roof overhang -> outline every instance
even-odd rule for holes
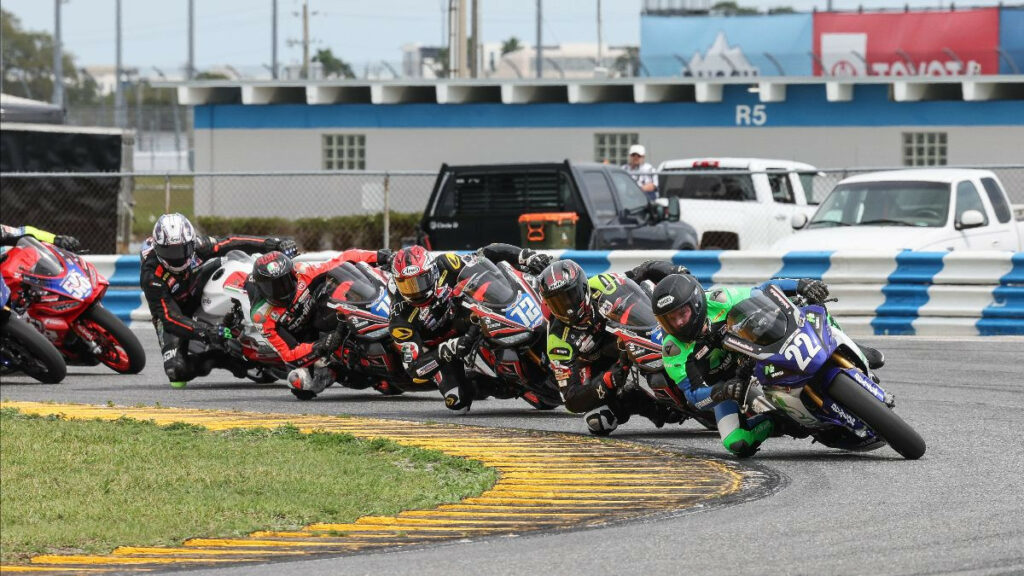
[[[662,78],[559,81],[432,80],[375,82],[354,80],[316,81],[227,81],[223,80],[178,82],[158,81],[152,83],[153,87],[176,88],[179,103],[186,105],[235,104],[252,105],[295,104],[321,105],[342,104],[374,104],[378,105],[422,103],[451,104],[483,103],[512,104],[557,103],[582,104],[613,102],[648,103],[676,102],[721,103],[724,86],[743,85],[764,103],[785,102],[788,86],[823,85],[829,102],[852,101],[855,86],[888,85],[893,100],[899,102],[938,100],[969,101],[1024,100],[1024,75],[993,75],[988,76],[920,76],[844,78],[828,77]]]

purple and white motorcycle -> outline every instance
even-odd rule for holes
[[[755,361],[749,387],[741,410],[750,413],[776,412],[783,414],[799,429],[829,447],[858,451],[874,450],[887,444],[906,459],[918,459],[926,452],[925,440],[893,411],[894,398],[869,377],[867,362],[859,348],[832,320],[824,307],[815,305],[802,306],[790,301],[777,286],[771,285],[763,292],[754,290],[750,298],[735,305],[727,316],[727,330],[722,343],[723,347],[749,357]]]

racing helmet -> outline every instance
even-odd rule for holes
[[[591,307],[589,299],[588,279],[582,268],[575,262],[571,260],[558,260],[549,265],[541,274],[539,280],[539,292],[553,315],[564,323],[572,325],[581,325],[591,317]]]
[[[253,279],[258,293],[273,305],[288,307],[294,299],[297,283],[292,261],[289,257],[278,251],[265,253],[257,259],[252,272]]]
[[[432,304],[436,295],[439,272],[433,256],[422,246],[415,245],[401,249],[395,253],[392,262],[392,270],[394,281],[401,296],[412,305],[418,307],[425,307]]]
[[[161,264],[172,272],[182,272],[187,268],[195,252],[196,231],[190,221],[183,215],[179,213],[161,215],[156,222],[152,233],[153,247],[157,257]]]
[[[702,334],[707,322],[707,302],[703,288],[694,276],[687,274],[671,274],[659,282],[653,291],[652,300],[653,312],[664,331],[682,342],[693,342]]]

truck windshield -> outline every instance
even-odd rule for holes
[[[863,225],[886,226],[942,227],[947,223],[950,203],[950,187],[949,183],[912,181],[888,181],[882,182],[851,183],[838,185],[820,206],[809,223],[808,228]]]
[[[756,194],[751,174],[747,172],[732,174],[717,173],[713,174],[703,173],[687,173],[684,169],[667,174],[663,173],[659,177],[660,196],[668,198],[674,196],[685,199],[744,201],[756,201]],[[717,167],[714,171],[721,172]]]

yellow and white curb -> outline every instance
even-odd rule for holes
[[[192,538],[177,547],[117,547],[110,555],[42,555],[31,558],[31,565],[0,565],[0,571],[55,574],[144,571],[241,563],[262,563],[317,554],[335,555],[480,537],[588,527],[692,508],[736,493],[744,488],[744,473],[727,463],[696,458],[631,443],[564,434],[352,417],[232,412],[172,408],[114,407],[4,401],[3,406],[38,415],[59,415],[65,418],[115,420],[121,417],[153,421],[161,426],[181,421],[214,430],[292,425],[307,433],[316,430],[349,434],[361,438],[382,437],[404,445],[437,450],[447,454],[477,460],[500,471],[497,483],[479,496],[429,510],[409,510],[393,516],[365,516],[346,524],[314,523],[298,531],[280,532],[257,531],[245,538]]]

